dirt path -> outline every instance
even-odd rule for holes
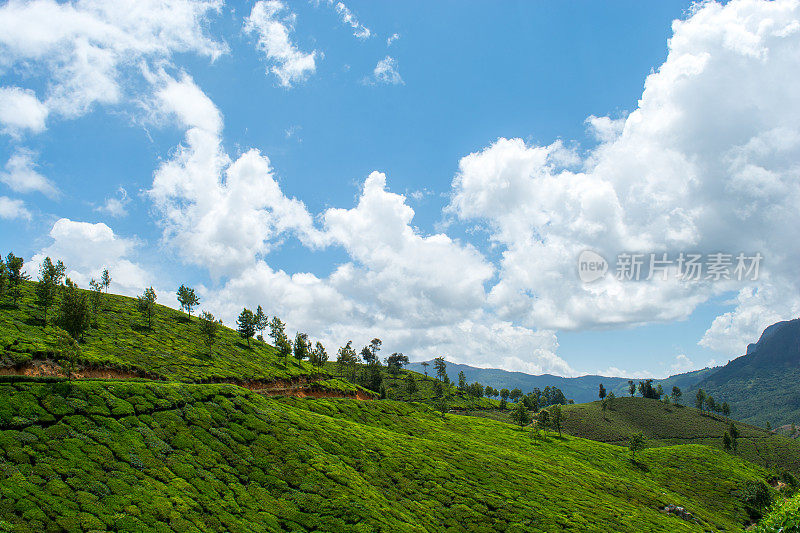
[[[258,381],[243,381],[231,379],[219,380],[211,383],[227,383],[243,387],[266,396],[288,396],[302,398],[348,398],[362,400],[373,400],[371,396],[361,391],[349,393],[325,390],[314,390],[315,381],[304,376],[290,380]],[[41,361],[31,361],[20,367],[0,367],[0,376],[57,377],[67,377],[67,373],[60,365],[48,360]],[[140,379],[144,378],[158,380],[159,378],[140,372],[124,371],[106,368],[84,367],[76,369],[73,373],[74,379],[92,379],[121,380]]]

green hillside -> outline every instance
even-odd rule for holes
[[[727,400],[737,417],[750,423],[764,426],[768,423],[775,427],[792,423],[800,424],[800,318],[776,323],[766,328],[757,342],[748,346],[746,354],[733,360],[698,383],[689,393],[693,394],[700,387],[713,397]]]
[[[730,427],[731,422],[735,423],[740,435],[736,453],[742,458],[772,469],[778,474],[787,471],[800,476],[800,441],[774,434],[762,428],[732,420],[721,415],[703,412],[691,407],[670,405],[660,401],[635,397],[624,397],[608,402],[608,409],[604,412],[600,401],[562,406],[562,412],[564,416],[563,433],[602,442],[624,445],[632,434],[641,432],[646,439],[648,446],[667,446],[683,444],[700,444],[723,449],[722,436]],[[468,410],[466,414],[513,424],[510,410]]]
[[[769,474],[764,469],[712,448],[692,445],[646,449],[633,463],[624,448],[573,437],[534,439],[531,433],[494,421],[451,415],[444,418],[426,406],[389,401],[270,399],[233,385],[223,385],[85,380],[71,383],[0,382],[0,523],[19,531],[67,530],[174,531],[560,531],[738,531],[749,519],[746,500],[749,488]],[[686,508],[698,521],[687,521],[659,510],[672,503]]]
[[[88,331],[81,345],[81,359],[85,365],[132,373],[154,378],[192,382],[235,380],[241,382],[256,380],[270,381],[302,378],[306,379],[316,373],[309,363],[290,358],[286,366],[273,347],[252,338],[250,348],[237,332],[226,327],[220,327],[216,342],[210,350],[202,341],[197,317],[189,318],[186,314],[158,304],[152,329],[147,327],[147,321],[137,310],[135,299],[111,294],[103,294],[101,310],[95,324]],[[56,354],[54,328],[43,324],[40,311],[35,307],[34,282],[24,282],[18,309],[6,300],[0,304],[0,346],[3,366],[23,366],[52,357]]]
[[[800,533],[800,492],[793,497],[781,501],[774,506],[766,517],[762,520],[750,531],[753,533]]]
[[[563,410],[565,418],[564,426],[567,433],[603,442],[624,443],[632,433],[642,432],[651,445],[662,446],[689,443],[702,444],[722,449],[722,436],[729,428],[731,420],[721,415],[703,412],[691,407],[670,405],[656,400],[629,397],[615,399],[609,403],[608,409],[604,412],[599,401],[590,403],[565,406]],[[800,474],[800,443],[792,439],[772,434],[764,429],[736,421],[736,426],[740,434],[737,453],[745,459],[776,469],[786,469]]]

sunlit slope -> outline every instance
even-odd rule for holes
[[[603,442],[624,443],[632,433],[642,432],[651,445],[665,445],[695,443],[722,448],[722,437],[733,421],[740,434],[737,452],[741,457],[778,470],[785,469],[800,474],[800,442],[771,433],[761,428],[734,421],[721,415],[703,412],[691,407],[670,405],[658,400],[636,398],[616,398],[608,404],[608,408],[604,412],[600,402],[564,406],[564,430],[569,434]]]
[[[572,437],[533,440],[530,433],[493,421],[450,415],[444,420],[426,406],[388,401],[270,399],[231,385],[83,381],[78,383],[0,383],[0,519],[22,531],[66,530],[179,531],[599,531],[736,531],[749,518],[737,493],[747,483],[768,475],[763,469],[711,448],[691,445],[645,450],[633,464],[624,448]],[[701,522],[691,523],[658,510],[669,503],[685,507]]]
[[[147,321],[136,308],[136,299],[109,294],[104,296],[96,326],[90,328],[81,344],[82,358],[86,363],[112,369],[145,373],[149,376],[181,381],[246,380],[277,380],[310,375],[314,372],[310,364],[290,358],[286,366],[273,347],[252,338],[250,349],[237,332],[226,327],[220,327],[217,340],[210,350],[204,343],[199,330],[199,319],[164,306],[158,306],[152,329],[147,328]],[[0,307],[0,348],[4,366],[21,365],[52,356],[55,346],[52,326],[43,324],[40,311],[34,306],[34,282],[23,283],[19,309],[5,302]]]

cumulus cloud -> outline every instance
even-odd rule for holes
[[[294,28],[295,15],[289,11],[285,4],[278,0],[259,0],[254,5],[249,16],[245,20],[244,31],[248,33],[256,33],[258,38],[257,47],[264,54],[268,67],[267,73],[273,73],[278,79],[281,86],[289,88],[296,83],[303,81],[316,70],[317,50],[308,53],[300,51],[290,38],[290,34]]]
[[[19,137],[21,133],[27,130],[33,133],[39,133],[45,129],[45,123],[48,113],[48,109],[36,96],[32,90],[15,87],[0,87],[0,123],[1,127],[0,131],[13,137]]]
[[[58,195],[58,191],[52,182],[36,171],[35,154],[28,150],[20,148],[16,150],[6,163],[5,168],[5,172],[0,172],[0,180],[16,192],[24,193],[39,192],[49,197],[53,198]]]
[[[400,38],[400,34],[396,33],[394,33],[389,37],[387,38],[386,43],[386,47],[390,46],[396,41]]]
[[[785,228],[798,226],[800,131],[799,71],[800,7],[796,2],[743,0],[726,4],[702,3],[685,20],[675,21],[666,62],[648,77],[638,107],[623,120],[592,116],[586,121],[600,142],[576,167],[560,142],[544,146],[527,144],[519,139],[501,139],[461,160],[448,210],[464,222],[480,220],[490,228],[490,240],[503,249],[498,283],[490,290],[489,301],[500,316],[533,328],[569,329],[683,319],[710,296],[739,291],[735,310],[717,319],[702,340],[704,347],[739,354],[767,322],[796,315],[800,285],[793,270],[800,257]],[[747,283],[699,281],[690,283],[677,281],[673,268],[667,281],[620,282],[611,276],[592,284],[581,284],[576,275],[577,256],[585,249],[595,250],[611,262],[619,252],[668,252],[673,259],[679,251],[763,253],[764,261],[761,279]]]
[[[0,218],[12,220],[18,218],[28,220],[32,218],[31,212],[26,209],[23,201],[16,199],[12,199],[4,196],[0,196]]]
[[[121,102],[123,91],[119,82],[124,73],[138,70],[142,61],[161,62],[168,61],[174,53],[192,52],[214,58],[227,51],[227,46],[206,35],[204,28],[208,15],[219,10],[223,3],[218,0],[201,1],[193,0],[127,0],[111,3],[94,0],[59,3],[48,0],[21,1],[11,0],[0,8],[0,70],[23,64],[33,74],[43,74],[47,82],[46,99],[40,104],[30,92],[15,93],[16,105],[25,109],[14,114],[24,126],[34,131],[41,131],[48,112],[72,118],[86,113],[95,103],[114,104]]]
[[[399,72],[397,60],[391,56],[387,56],[377,63],[373,71],[372,79],[368,80],[371,83],[376,83],[394,85],[402,85],[404,82]]]
[[[149,194],[162,217],[165,241],[176,247],[185,260],[208,267],[216,275],[233,272],[251,264],[256,258],[269,252],[276,239],[288,233],[294,234],[311,247],[321,244],[321,234],[315,229],[312,218],[301,201],[283,196],[268,158],[255,149],[249,150],[233,161],[222,147],[220,135],[222,124],[221,114],[189,76],[183,76],[180,81],[166,80],[165,85],[169,89],[156,92],[163,110],[172,110],[187,128],[185,143],[176,150],[175,155],[157,169]]]
[[[52,243],[35,254],[27,264],[26,269],[33,276],[37,275],[40,266],[45,257],[50,257],[53,261],[61,259],[67,267],[67,275],[80,286],[86,288],[92,278],[99,279],[103,269],[108,268],[112,276],[111,290],[117,293],[133,296],[141,293],[144,288],[152,283],[152,279],[141,266],[130,259],[137,244],[135,240],[121,237],[104,223],[90,223],[61,218],[55,222],[49,233]]]

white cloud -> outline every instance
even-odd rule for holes
[[[639,105],[622,121],[593,116],[586,120],[601,143],[576,168],[559,141],[548,146],[529,145],[518,139],[499,139],[485,149],[462,158],[454,184],[449,210],[465,222],[481,221],[489,225],[491,242],[503,249],[498,283],[490,290],[489,301],[500,317],[533,328],[576,329],[687,318],[698,304],[728,291],[741,291],[735,311],[718,318],[701,342],[705,347],[740,354],[765,323],[797,314],[800,286],[794,267],[800,259],[788,228],[800,225],[800,181],[798,177],[800,154],[800,57],[795,53],[800,45],[800,6],[797,2],[742,0],[726,4],[702,3],[684,21],[675,21],[666,62],[647,78]],[[673,259],[679,251],[763,253],[762,279],[748,283],[617,282],[612,276],[593,284],[580,284],[575,271],[578,254],[588,248],[612,260],[622,251],[671,252]]]
[[[46,178],[36,171],[34,158],[35,154],[28,150],[20,148],[16,150],[6,163],[5,168],[5,172],[0,172],[0,180],[11,188],[13,191],[22,193],[39,192],[51,198],[58,196],[58,191],[54,185]]]
[[[402,85],[404,82],[398,70],[398,65],[396,60],[390,56],[387,56],[377,63],[373,71],[373,78],[369,81],[372,83],[378,83],[394,85]]]
[[[316,62],[317,50],[307,53],[300,51],[288,36],[293,30],[295,15],[289,11],[289,15],[279,16],[282,12],[288,10],[285,4],[277,0],[259,0],[254,5],[249,16],[245,20],[244,31],[248,33],[256,33],[258,37],[258,49],[262,51],[269,66],[268,71],[277,76],[281,85],[288,88],[294,84],[303,81],[316,70]]]
[[[126,189],[120,186],[117,191],[117,196],[107,198],[104,204],[96,208],[94,211],[103,212],[113,217],[120,218],[127,216],[128,213],[126,209],[127,204],[130,202]]]
[[[188,0],[126,0],[110,3],[97,0],[80,0],[68,3],[58,3],[47,0],[22,1],[12,0],[0,8],[0,70],[23,64],[30,73],[44,73],[47,83],[47,95],[43,110],[28,98],[26,119],[41,131],[46,111],[55,112],[67,117],[75,117],[86,113],[95,103],[114,104],[121,102],[123,93],[119,82],[124,72],[137,71],[142,61],[165,62],[175,53],[192,52],[215,58],[227,51],[227,46],[207,36],[204,29],[208,14],[219,11],[223,2],[217,0],[202,1]]]
[[[674,362],[670,365],[669,370],[669,375],[679,374],[691,371],[697,368],[693,361],[684,354],[678,354],[676,357]]]
[[[26,269],[34,278],[38,273],[39,266],[46,256],[54,260],[61,259],[67,268],[67,275],[80,286],[86,288],[92,278],[99,279],[103,269],[108,268],[112,277],[111,291],[131,296],[140,294],[144,288],[152,283],[152,279],[142,267],[130,259],[136,245],[136,240],[123,238],[115,234],[111,228],[105,224],[74,221],[66,218],[62,218],[55,222],[49,234],[53,241],[50,245],[36,253],[27,264]]]
[[[31,213],[26,209],[23,201],[16,199],[12,199],[4,196],[0,196],[0,218],[7,219],[14,219],[21,218],[29,221],[32,217]]]
[[[320,245],[322,237],[302,202],[284,196],[276,180],[268,158],[255,149],[248,150],[233,162],[220,144],[221,116],[212,103],[187,75],[180,82],[166,81],[170,90],[157,92],[162,110],[175,112],[187,128],[185,144],[178,147],[176,153],[157,170],[149,193],[162,217],[165,241],[176,247],[185,260],[208,267],[215,276],[240,270],[270,251],[274,240],[292,232],[310,247]]]
[[[32,90],[15,87],[0,87],[0,121],[2,133],[17,137],[26,129],[34,133],[39,133],[45,129],[45,123],[48,113],[47,107],[40,102]]]
[[[400,38],[400,34],[396,33],[394,33],[389,37],[387,38],[386,43],[386,47],[390,46],[396,41]]]
[[[334,6],[334,7],[342,22],[348,25],[352,28],[353,34],[356,38],[364,40],[370,38],[372,34],[371,30],[359,22],[357,18],[347,6],[342,2],[335,2],[332,0],[328,0],[328,4]]]

